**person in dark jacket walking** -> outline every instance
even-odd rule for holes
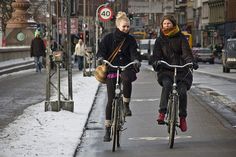
[[[31,47],[30,51],[31,53],[31,57],[34,57],[35,66],[36,70],[36,72],[41,72],[42,66],[43,57],[47,56],[46,55],[45,50],[46,49],[45,46],[44,42],[41,38],[40,36],[40,32],[38,31],[35,32],[35,37],[32,41],[31,43]]]
[[[123,90],[123,100],[125,108],[125,112],[126,116],[131,116],[131,111],[129,105],[131,96],[132,86],[132,82],[136,80],[136,73],[138,72],[141,65],[140,60],[140,55],[137,50],[138,47],[136,41],[129,33],[130,25],[130,21],[125,12],[118,12],[116,19],[116,28],[114,32],[108,34],[104,37],[99,45],[99,49],[97,53],[98,63],[99,65],[102,64],[102,60],[105,59],[107,60],[114,50],[123,42],[123,44],[114,59],[111,63],[114,65],[118,65],[123,66],[133,61],[137,62],[135,65],[127,69],[121,73],[122,78]],[[112,101],[115,95],[116,71],[116,69],[108,67],[108,71],[107,80],[106,80],[108,100],[106,108],[106,119],[105,121],[106,133],[104,137],[104,142],[110,142],[111,115],[112,107]]]
[[[193,62],[193,68],[197,70],[198,66],[196,62],[195,64],[194,61],[193,56],[189,45],[187,40],[180,30],[176,22],[175,18],[171,15],[165,15],[161,21],[161,25],[160,34],[156,41],[154,46],[153,57],[154,60],[153,65],[154,70],[157,71],[158,81],[162,88],[161,98],[159,108],[158,124],[165,124],[164,121],[167,110],[168,97],[173,83],[173,70],[168,69],[160,66],[158,63],[159,60],[163,60],[170,64],[177,65],[182,65]],[[179,96],[179,104],[180,128],[183,132],[187,130],[186,115],[187,117],[187,90],[189,90],[192,84],[193,76],[189,69],[186,68],[181,71],[178,71],[177,76],[177,80]]]

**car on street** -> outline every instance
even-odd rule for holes
[[[228,73],[230,72],[230,69],[236,69],[236,38],[232,39],[228,39],[226,42],[224,49],[222,51],[222,58],[223,72]]]
[[[195,61],[200,62],[205,62],[203,63],[209,62],[210,64],[214,64],[214,60],[215,58],[213,52],[210,48],[197,47],[194,47],[193,46],[192,51]]]
[[[148,60],[148,62],[149,66],[152,62],[153,48],[154,50],[155,39],[143,39],[138,42],[139,50],[143,61],[144,60]]]
[[[150,49],[150,44],[149,39],[142,39],[138,41],[139,45],[138,43],[140,52],[142,59],[143,60],[148,60],[149,59]]]

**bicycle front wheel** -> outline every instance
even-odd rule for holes
[[[176,118],[178,102],[178,97],[177,95],[173,95],[172,99],[173,99],[171,104],[170,105],[170,112],[169,110],[170,114],[169,127],[169,148],[173,148],[175,136],[176,130],[176,126],[177,120]]]
[[[117,141],[116,142],[117,138],[118,131],[117,133],[118,127],[118,101],[117,98],[114,102],[113,107],[114,111],[113,109],[113,117],[112,130],[112,134],[113,132],[112,137],[112,151],[114,152],[116,147]]]

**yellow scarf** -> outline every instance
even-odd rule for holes
[[[169,30],[164,30],[162,29],[163,34],[166,36],[170,37],[174,35],[180,31],[179,27],[176,25],[176,26]]]

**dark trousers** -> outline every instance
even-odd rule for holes
[[[164,77],[162,81],[163,86],[161,96],[159,108],[159,112],[166,113],[167,109],[168,100],[169,96],[170,91],[171,93],[173,81],[168,77]],[[187,115],[187,84],[181,81],[179,82],[177,82],[177,90],[179,94],[179,116],[182,117],[186,117]]]
[[[107,79],[106,82],[107,88],[107,92],[108,100],[106,108],[106,120],[111,120],[112,104],[113,99],[115,96],[115,90],[116,78],[112,78],[114,79]],[[132,83],[127,81],[122,80],[124,81],[122,81],[123,87],[123,95],[125,98],[129,98],[131,97],[132,87]]]
[[[84,57],[82,56],[77,56],[78,65],[78,69],[81,70],[83,70],[84,67],[83,66],[84,62],[83,64],[84,60]]]

